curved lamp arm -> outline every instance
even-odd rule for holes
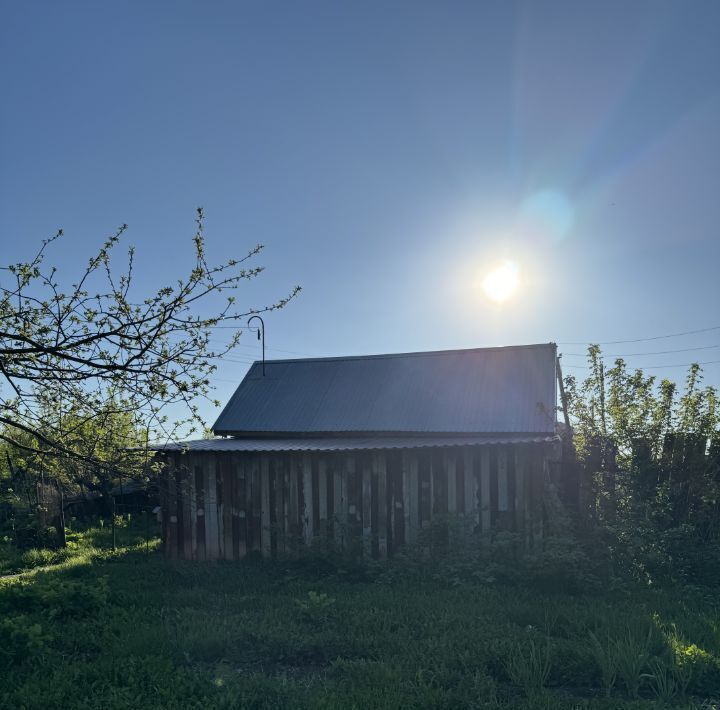
[[[254,315],[249,318],[248,323],[248,328],[251,322],[255,319],[259,320],[261,324],[261,328],[258,328],[258,332],[257,336],[258,340],[262,340],[262,370],[263,378],[265,375],[265,327],[263,319],[258,315]]]

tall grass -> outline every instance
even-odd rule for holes
[[[637,699],[644,674],[651,657],[650,653],[652,641],[652,630],[650,627],[645,634],[634,629],[630,629],[614,642],[615,661],[617,665],[617,674],[624,684],[629,696]]]
[[[551,670],[551,652],[549,638],[540,643],[533,639],[522,644],[517,644],[507,658],[505,664],[509,678],[514,684],[521,687],[528,698],[535,698],[539,695],[546,684]]]
[[[618,670],[618,661],[613,640],[609,637],[609,632],[606,632],[605,636],[589,631],[590,648],[595,661],[599,670],[603,688],[606,696],[610,696],[617,680]]]

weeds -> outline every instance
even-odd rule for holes
[[[597,635],[591,631],[589,632],[590,646],[595,661],[599,670],[605,695],[609,697],[616,683],[618,671],[618,660],[615,651],[615,647],[608,632],[601,643]]]
[[[310,591],[306,598],[296,600],[297,607],[304,613],[311,615],[325,614],[334,604],[336,600],[324,593],[318,593],[314,591]]]
[[[652,628],[649,629],[646,635],[631,629],[615,642],[615,650],[618,676],[622,680],[629,695],[633,698],[638,698],[639,690],[643,677],[643,673],[650,659],[650,652],[652,637]]]
[[[516,685],[521,687],[529,698],[537,697],[546,684],[551,670],[551,652],[549,638],[543,644],[532,640],[516,645],[506,659],[505,666],[510,680]]]
[[[655,698],[664,703],[669,702],[676,695],[677,685],[673,668],[669,667],[667,663],[657,658],[650,661],[649,666],[650,672],[642,676],[649,681],[650,688]]]

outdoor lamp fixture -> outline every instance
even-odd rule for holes
[[[263,378],[265,375],[265,328],[263,319],[258,315],[254,315],[249,318],[248,323],[248,328],[251,322],[255,319],[259,320],[262,326],[258,328],[257,335],[257,339],[262,341],[262,372]]]

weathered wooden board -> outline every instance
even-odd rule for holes
[[[195,481],[195,487],[197,500],[196,519],[194,522],[196,528],[197,550],[197,560],[206,560],[206,530],[205,523],[206,501],[206,489],[205,478],[202,465],[195,464],[192,468]]]
[[[233,528],[232,519],[232,511],[235,504],[234,499],[234,484],[235,470],[232,464],[231,455],[226,454],[218,458],[218,468],[221,479],[222,489],[222,555],[223,559],[230,560],[234,559]]]
[[[371,503],[371,478],[372,474],[371,469],[371,460],[369,455],[364,455],[360,457],[361,463],[362,489],[362,533],[363,553],[368,559],[371,555],[372,518]]]
[[[327,460],[323,457],[318,462],[318,517],[320,525],[320,534],[324,537],[327,533],[328,508],[327,503]]]
[[[447,452],[445,455],[445,467],[447,478],[447,510],[449,514],[453,514],[457,513],[457,486],[456,463],[455,452]]]
[[[172,560],[178,557],[178,532],[177,503],[176,480],[177,460],[171,460],[168,469],[167,479],[168,499],[168,519],[166,528],[167,540],[167,549],[168,555]]]
[[[241,559],[253,549],[267,556],[296,555],[300,545],[325,544],[354,553],[385,559],[404,545],[416,541],[421,528],[433,528],[424,545],[448,544],[450,528],[444,522],[462,514],[468,534],[506,528],[521,532],[529,546],[538,545],[543,535],[542,483],[547,474],[549,450],[539,445],[506,446],[450,447],[439,449],[382,450],[358,453],[217,454],[192,453],[169,456],[160,479],[165,549],[168,556],[200,560]]]
[[[261,496],[260,501],[260,515],[261,521],[260,548],[263,556],[270,556],[271,550],[270,509],[270,489],[269,460],[269,456],[260,456],[260,470],[259,483]]]
[[[206,477],[207,475],[207,498],[206,532],[207,536],[206,543],[207,558],[211,560],[218,560],[219,552],[217,488],[216,471],[216,458],[212,458],[208,463]]]
[[[179,493],[179,500],[178,505],[182,500],[182,517],[179,516],[178,529],[178,536],[182,538],[182,549],[179,553],[180,556],[186,559],[193,557],[193,547],[192,543],[193,531],[191,505],[191,496],[192,478],[189,474],[189,468],[187,462],[183,462],[180,466],[180,474],[177,480],[177,484]]]
[[[315,542],[319,541],[321,536],[320,517],[319,473],[320,458],[316,455],[311,455],[311,483],[312,505],[312,537]]]
[[[492,510],[490,458],[490,447],[483,447],[479,453],[480,498],[482,502],[481,507],[481,529],[483,533],[487,533],[491,530]]]
[[[215,464],[216,478],[217,531],[218,547],[217,559],[224,559],[225,555],[224,546],[224,497],[225,493],[224,489],[223,472],[221,465],[222,458],[217,456]]]
[[[307,454],[303,454],[303,482],[302,486],[304,506],[303,517],[303,538],[306,545],[311,545],[314,537],[313,522],[314,517],[313,506],[312,479],[311,457]]]
[[[346,484],[347,480],[342,468],[342,460],[335,456],[333,459],[332,474],[333,478],[333,521],[334,541],[337,548],[341,550],[344,546],[345,530],[347,526],[347,513]]]
[[[465,493],[466,489],[465,476],[464,457],[461,449],[457,447],[454,447],[454,456],[456,471],[457,512],[464,516],[466,509],[466,498]]]
[[[411,486],[410,465],[410,452],[404,449],[401,453],[402,481],[403,520],[404,526],[404,538],[406,542],[412,541],[413,537],[411,531],[412,522],[411,519],[411,499],[410,490]]]
[[[418,455],[418,524],[421,529],[429,528],[430,524],[432,510],[431,469],[430,458],[425,450]]]
[[[248,547],[248,510],[247,506],[248,494],[248,474],[246,461],[239,455],[233,455],[236,471],[234,482],[233,530],[233,559],[241,559],[246,555]]]
[[[186,558],[195,560],[198,559],[197,554],[197,497],[195,483],[195,477],[193,474],[193,466],[187,461],[184,467],[184,474],[187,478],[188,495],[189,503],[189,518],[185,521],[185,525],[190,533],[190,548],[186,552]]]
[[[377,497],[377,513],[378,554],[381,559],[386,559],[388,551],[388,517],[389,511],[387,491],[387,465],[386,456],[384,451],[379,451],[376,455]]]
[[[249,506],[252,523],[252,550],[258,552],[262,551],[262,530],[263,526],[262,503],[262,494],[260,461],[261,457],[256,455],[250,455],[249,460],[250,484],[251,497]]]
[[[516,447],[514,451],[515,461],[515,529],[520,532],[524,540],[525,532],[525,520],[526,516],[525,505],[526,498],[525,489],[525,451],[524,447]]]
[[[469,522],[469,527],[474,528],[477,524],[479,520],[479,502],[477,496],[477,479],[475,473],[475,451],[470,447],[463,448],[463,460],[465,499],[465,506],[464,510],[466,517]]]
[[[508,469],[507,454],[504,447],[500,447],[497,452],[497,473],[498,501],[497,508],[498,512],[507,512],[509,509],[508,482]]]
[[[298,477],[300,473],[300,459],[296,456],[289,457],[287,469],[289,483],[288,500],[288,532],[294,552],[302,535],[302,529],[300,503],[298,484]]]
[[[392,483],[392,504],[393,508],[392,541],[392,552],[398,550],[405,544],[406,518],[405,470],[402,453],[398,451],[393,451],[388,460],[388,464],[389,468],[388,475]]]
[[[290,462],[287,457],[281,457],[282,479],[282,483],[281,487],[282,493],[281,519],[282,541],[283,548],[282,551],[285,555],[291,555],[294,550],[292,543],[292,536],[290,528]]]

